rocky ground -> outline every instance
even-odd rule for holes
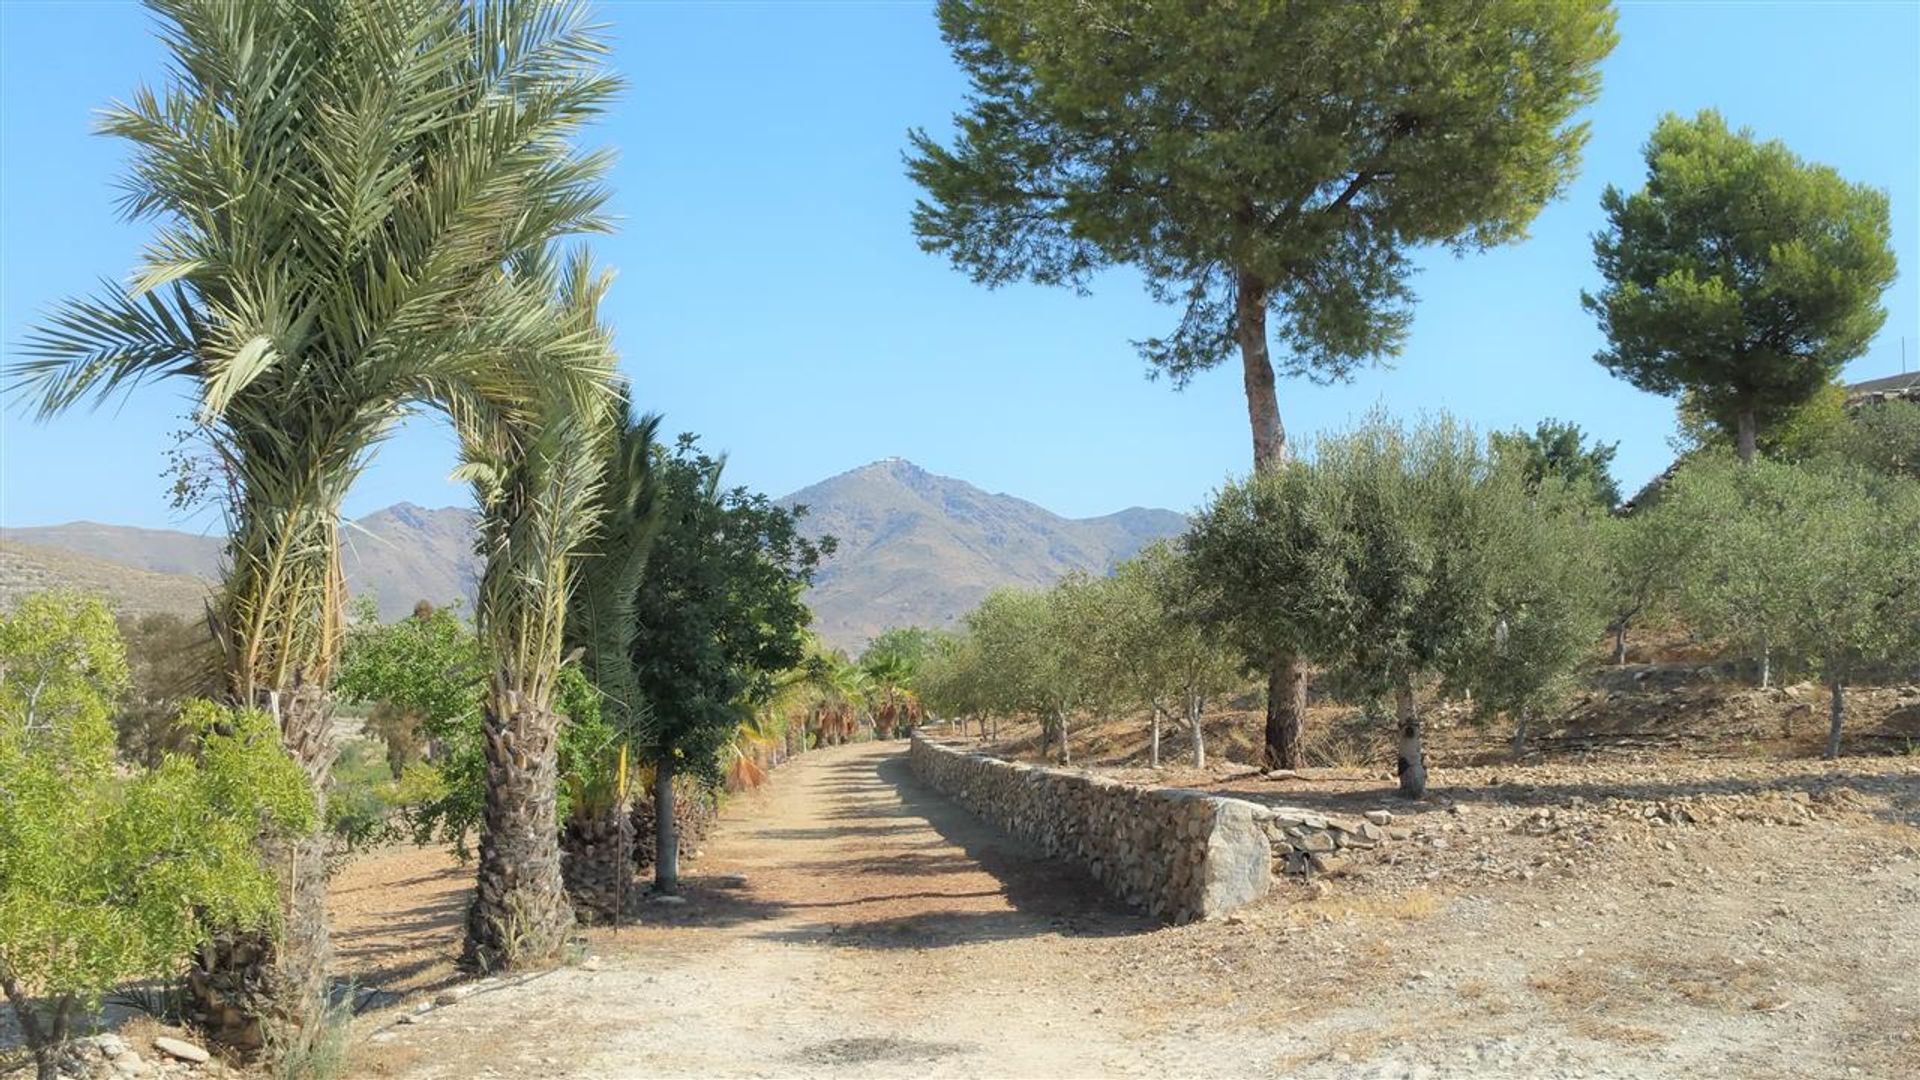
[[[1232,793],[1295,805],[1317,797],[1345,808],[1389,810],[1398,839],[1317,877],[1286,880],[1271,898],[1222,921],[1166,929],[1116,907],[1073,870],[1041,861],[923,788],[906,772],[898,743],[820,751],[782,769],[768,792],[735,801],[694,872],[686,903],[652,905],[640,926],[589,935],[582,964],[366,1018],[357,1031],[353,1073],[400,1077],[798,1076],[1771,1077],[1903,1077],[1920,1070],[1920,760],[1882,757],[1818,763],[1568,763],[1445,771],[1428,803],[1403,804],[1379,778],[1216,779]]]

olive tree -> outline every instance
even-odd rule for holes
[[[989,287],[1022,280],[1086,289],[1103,269],[1124,265],[1142,274],[1153,297],[1182,308],[1173,333],[1138,344],[1151,369],[1181,386],[1198,373],[1239,359],[1256,471],[1278,468],[1290,455],[1275,385],[1275,368],[1288,375],[1333,382],[1400,349],[1412,318],[1414,249],[1438,244],[1463,253],[1515,240],[1574,174],[1587,132],[1572,116],[1599,91],[1599,65],[1616,41],[1607,0],[1411,0],[1405,3],[1140,3],[1133,0],[941,0],[940,29],[973,88],[950,143],[913,131],[908,172],[927,194],[912,213],[920,243]],[[1260,657],[1270,682],[1264,752],[1272,766],[1298,765],[1307,671],[1296,653]]]
[[[1206,768],[1206,749],[1202,718],[1207,700],[1237,685],[1245,661],[1191,614],[1202,593],[1212,587],[1201,579],[1188,559],[1170,543],[1159,542],[1119,565],[1104,584],[1112,599],[1104,626],[1111,663],[1104,677],[1130,701],[1150,710],[1149,763],[1156,768],[1161,764],[1162,721],[1176,719],[1191,733],[1194,768]]]
[[[1791,465],[1763,461],[1740,467],[1724,458],[1708,458],[1689,466],[1677,479],[1670,503],[1675,512],[1710,517],[1717,523],[1688,563],[1682,597],[1683,613],[1698,629],[1750,648],[1760,633],[1768,656],[1818,674],[1829,686],[1831,705],[1826,757],[1837,757],[1845,712],[1845,688],[1853,678],[1920,653],[1920,484],[1835,463]],[[1765,593],[1764,622],[1756,620],[1755,596]]]

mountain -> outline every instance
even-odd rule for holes
[[[949,626],[993,589],[1006,585],[1045,587],[1074,569],[1100,574],[1152,542],[1184,531],[1186,519],[1171,511],[1135,508],[1091,519],[1067,519],[1016,497],[986,492],[962,481],[932,474],[902,459],[886,459],[822,481],[778,501],[809,508],[802,527],[809,536],[834,535],[839,549],[822,568],[808,597],[820,634],[833,644],[855,651],[876,633],[893,625]],[[206,583],[217,580],[224,539],[182,532],[79,522],[56,526],[0,529],[0,607],[21,591],[61,584],[106,593],[131,610],[201,610]],[[347,523],[342,531],[346,577],[353,596],[374,596],[383,619],[401,618],[419,601],[472,603],[481,566],[471,547],[472,512],[457,508],[427,509],[403,502]]]
[[[827,533],[838,539],[838,551],[823,567],[807,600],[816,614],[815,628],[831,643],[854,650],[884,628],[908,625],[948,627],[994,588],[1008,586],[1044,587],[1076,569],[1100,574],[1155,541],[1182,533],[1187,521],[1172,511],[1134,508],[1097,518],[1068,519],[1013,496],[989,493],[962,481],[934,474],[895,457],[867,465],[794,492],[779,502],[808,507],[802,530],[814,538]]]
[[[186,581],[217,581],[225,538],[215,535],[77,522],[47,527],[0,528],[0,549],[7,557],[0,566],[19,567],[20,577],[107,593],[127,606],[150,607],[147,600],[130,601],[128,589],[176,597]],[[405,502],[345,523],[342,529],[343,563],[351,595],[374,597],[383,619],[405,616],[421,598],[443,605],[458,599],[471,606],[481,565],[471,549],[472,512],[457,508],[426,509]],[[99,566],[113,565],[177,580],[165,587],[149,578],[113,580]],[[62,564],[69,574],[47,564],[49,552],[85,559]],[[203,606],[196,600],[191,606],[196,614]]]
[[[8,536],[0,538],[0,610],[5,610],[24,595],[53,588],[67,588],[112,598],[123,613],[133,616],[169,612],[191,620],[204,614],[211,583],[203,578],[181,574],[153,572],[71,550],[22,543]]]

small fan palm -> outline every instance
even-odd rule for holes
[[[47,415],[166,376],[196,383],[200,421],[232,477],[225,584],[214,616],[233,699],[266,707],[278,718],[285,742],[323,796],[333,758],[326,694],[340,647],[345,597],[337,531],[342,500],[379,442],[411,408],[456,400],[508,402],[519,388],[499,380],[501,355],[540,356],[554,369],[597,364],[599,345],[551,326],[546,296],[503,267],[515,254],[542,248],[555,236],[600,229],[606,157],[572,151],[569,140],[612,96],[617,82],[600,67],[606,49],[577,4],[536,0],[149,0],[174,61],[170,86],[141,91],[106,112],[100,129],[132,144],[124,210],[161,223],[129,288],[107,283],[94,298],[67,302],[27,339],[16,379]],[[323,847],[317,833],[270,858],[286,877],[284,931],[275,942],[206,956],[195,984],[203,1018],[222,1042],[299,1052],[320,1016],[326,957]],[[255,972],[222,970],[253,954],[268,958]]]

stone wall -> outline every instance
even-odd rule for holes
[[[1187,789],[1142,787],[1082,772],[1011,762],[935,743],[916,733],[909,752],[911,768],[923,781],[1001,829],[1036,844],[1047,855],[1080,863],[1114,895],[1154,916],[1178,923],[1219,916],[1266,894],[1274,872],[1309,873],[1336,870],[1345,850],[1375,847],[1387,838],[1383,823],[1355,822],[1295,808],[1277,808]]]

